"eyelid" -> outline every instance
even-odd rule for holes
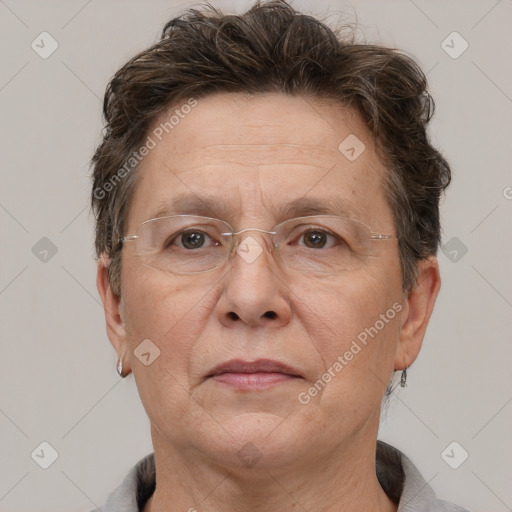
[[[330,237],[339,243],[347,244],[347,243],[344,237],[337,234],[328,228],[322,226],[316,225],[302,225],[297,227],[300,228],[299,232],[293,238],[293,240],[299,240],[303,237],[309,232],[317,233],[321,233]]]

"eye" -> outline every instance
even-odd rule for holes
[[[176,245],[180,248],[190,250],[199,249],[207,246],[208,239],[214,243],[209,245],[217,246],[221,244],[212,238],[210,235],[203,231],[196,229],[189,229],[185,231],[182,231],[171,238],[164,245],[165,249],[169,249],[171,246]]]
[[[337,241],[344,242],[335,235],[325,230],[319,228],[315,228],[306,230],[299,238],[304,240],[304,245],[309,248],[316,249],[320,249],[329,248],[336,244]]]

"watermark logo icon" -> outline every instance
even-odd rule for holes
[[[350,162],[354,161],[365,151],[365,146],[363,142],[354,134],[350,134],[339,144],[338,149]]]
[[[263,250],[261,246],[255,238],[249,236],[244,239],[239,245],[237,249],[237,253],[241,257],[248,263],[252,263],[262,254]]]
[[[46,263],[50,261],[54,257],[58,250],[57,246],[47,237],[42,237],[32,248],[32,252],[42,263]]]
[[[50,57],[57,49],[59,45],[57,41],[47,32],[43,31],[31,42],[31,47],[42,59],[46,59]]]
[[[252,467],[262,458],[262,453],[257,446],[250,442],[248,442],[239,450],[238,455],[239,458],[246,467]]]
[[[57,451],[47,441],[43,441],[35,448],[31,454],[31,458],[43,469],[48,469],[57,459],[59,455]]]
[[[443,40],[441,44],[441,48],[453,59],[457,59],[466,51],[469,46],[468,42],[462,37],[460,33],[455,31],[450,34]]]
[[[134,351],[134,355],[146,366],[151,365],[160,355],[160,350],[150,339],[145,339],[140,343]]]
[[[452,237],[448,242],[441,247],[441,249],[444,254],[451,262],[456,263],[461,260],[468,251],[468,247],[457,237]]]
[[[443,450],[441,454],[441,458],[453,469],[457,469],[466,461],[469,456],[469,454],[458,442],[454,441]]]

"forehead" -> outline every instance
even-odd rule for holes
[[[320,102],[310,97],[288,96],[276,92],[263,95],[218,94],[195,100],[193,108],[184,108],[190,101],[174,105],[155,121],[147,134],[154,146],[139,165],[137,183],[130,208],[129,222],[131,226],[163,213],[193,213],[210,216],[228,216],[231,221],[246,217],[276,217],[299,212],[297,205],[315,213],[322,207],[337,206],[337,212],[368,222],[391,215],[382,188],[386,170],[376,155],[373,140],[363,123],[355,113],[338,104]]]

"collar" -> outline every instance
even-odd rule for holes
[[[377,477],[383,489],[392,501],[398,504],[398,512],[469,512],[455,505],[437,499],[434,492],[410,460],[397,449],[381,441],[377,441],[376,466]],[[110,495],[104,507],[92,512],[141,512],[145,504],[154,492],[156,484],[156,476],[154,454],[150,454],[143,458],[132,468],[123,481]]]

